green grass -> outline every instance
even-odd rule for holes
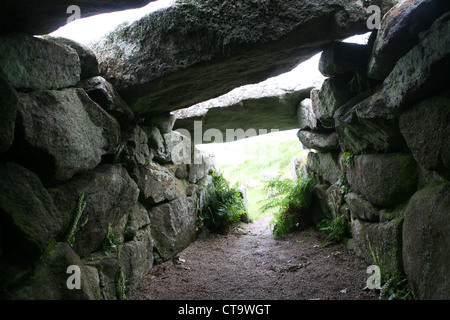
[[[290,162],[293,157],[301,155],[304,160],[308,152],[302,149],[302,146],[294,132],[292,136],[281,141],[274,141],[271,139],[266,139],[262,136],[255,139],[250,138],[236,143],[227,144],[227,153],[237,160],[241,160],[240,163],[219,165],[219,168],[224,177],[233,185],[237,183],[243,184],[247,188],[248,207],[248,211],[250,219],[255,220],[267,216],[271,216],[277,212],[276,207],[263,213],[260,209],[260,201],[266,199],[267,195],[264,189],[266,182],[261,180],[261,171],[265,169],[269,169],[286,178],[292,178]]]

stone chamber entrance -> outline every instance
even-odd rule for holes
[[[450,106],[448,74],[450,70],[450,4],[447,0],[299,1],[137,0],[88,2],[26,5],[13,1],[0,4],[0,298],[7,300],[107,300],[200,299],[303,300],[450,299],[448,274],[450,234]],[[258,215],[251,223],[235,223],[226,234],[200,233],[197,220],[206,209],[207,188],[213,186],[213,170],[225,155],[230,156],[232,140],[252,141],[254,135],[268,144],[273,131],[291,132],[291,137],[267,146],[265,152],[256,151],[256,141],[242,148],[249,158],[239,159],[256,166],[238,172],[237,167],[222,165],[222,172],[233,184],[238,180],[248,196],[267,182],[246,178],[253,169],[269,180],[275,170],[264,167],[284,153],[294,151],[283,166],[293,182],[299,163],[313,180],[308,227],[274,238],[270,215]],[[53,31],[73,20],[74,27],[82,18],[115,11],[116,26],[100,37],[83,42],[78,28],[72,38]],[[338,221],[346,230],[345,241],[324,241]],[[377,289],[367,289],[370,265],[380,272]],[[363,44],[342,40],[367,33]],[[99,20],[87,29],[92,34],[107,23]],[[315,63],[315,70],[304,67],[309,58]],[[216,146],[216,157],[203,146]],[[145,11],[119,11],[145,6]],[[254,203],[247,210],[260,214]],[[297,143],[293,150],[287,144],[290,139]]]

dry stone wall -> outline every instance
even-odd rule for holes
[[[135,122],[133,113],[109,82],[99,75],[97,57],[87,48],[67,39],[37,38],[24,34],[12,33],[0,37],[0,84],[2,116],[0,122],[0,297],[8,299],[124,299],[155,264],[171,258],[196,239],[196,215],[202,206],[203,186],[212,182],[208,173],[211,166],[174,162],[172,155],[180,143],[188,145],[180,150],[191,150],[190,141],[172,130],[175,118],[167,113],[151,119],[145,128]],[[67,285],[69,265],[80,267],[81,289],[70,289]]]
[[[315,186],[313,216],[316,223],[325,218],[330,220],[342,214],[346,217],[356,254],[371,264],[379,263],[383,272],[405,273],[417,299],[450,299],[449,281],[445,266],[450,264],[448,246],[450,242],[450,183],[449,179],[450,105],[448,74],[450,70],[450,22],[449,3],[444,1],[403,1],[391,9],[384,17],[379,32],[375,31],[365,46],[336,42],[323,52],[319,68],[328,78],[320,89],[311,90],[311,97],[301,104],[298,111],[300,130],[297,136],[304,145],[315,150],[308,155],[307,168],[319,178],[320,183]]]
[[[260,14],[242,19],[242,10],[229,1],[230,22],[220,30],[221,10],[191,4],[151,15],[133,25],[157,26],[161,32],[138,33],[133,27],[120,29],[109,38],[102,50],[117,57],[101,56],[100,65],[90,49],[65,39],[39,38],[29,35],[49,32],[66,21],[49,14],[50,8],[41,4],[24,6],[20,2],[6,1],[6,10],[0,10],[0,273],[0,299],[121,299],[134,289],[154,264],[171,258],[195,239],[195,218],[205,196],[202,186],[211,183],[209,160],[200,164],[180,162],[180,151],[189,151],[187,159],[192,160],[195,154],[185,138],[173,129],[175,118],[168,112],[224,93],[238,85],[261,80],[269,75],[278,74],[305,59],[331,41],[364,30],[366,18],[365,5],[376,3],[389,8],[394,1],[354,1],[335,0],[318,2],[277,1],[278,10],[266,10],[265,1],[253,1]],[[320,90],[314,89],[298,108],[299,138],[304,145],[319,152],[309,153],[307,167],[322,181],[315,188],[314,221],[345,214],[353,240],[355,252],[370,263],[377,257],[384,271],[405,273],[417,298],[449,298],[447,270],[443,266],[449,266],[450,225],[448,217],[450,204],[450,102],[448,76],[450,69],[450,17],[448,0],[405,0],[386,15],[379,31],[374,33],[367,46],[334,43],[324,52],[320,67],[327,79]],[[146,50],[136,50],[137,55],[123,63],[111,58],[123,57],[120,51],[144,35],[145,47],[158,42],[159,51],[146,56]],[[88,14],[138,6],[144,1],[117,1],[118,6],[97,5],[87,10]],[[81,289],[69,289],[70,265],[80,268]],[[113,87],[114,77],[98,70],[109,66],[119,75]],[[139,72],[120,70],[138,61]],[[214,20],[195,19],[195,13],[203,17],[213,10]],[[122,76],[139,77],[135,88]],[[183,13],[190,13],[188,24],[170,24],[187,18]],[[217,77],[222,79],[216,88],[207,90]],[[62,1],[60,9],[64,12],[68,2]],[[145,22],[153,16],[163,20]],[[251,24],[256,32],[245,32]],[[162,67],[164,59],[169,59],[166,69]]]

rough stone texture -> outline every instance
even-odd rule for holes
[[[193,184],[191,183],[185,187],[186,191],[186,196],[191,197],[194,201],[195,202],[198,209],[203,210],[204,206],[207,201],[208,194],[208,190],[212,184],[213,180],[211,175],[208,175],[203,178],[196,183],[198,184]]]
[[[450,99],[442,97],[435,97],[423,101],[409,110],[403,113],[400,118],[400,129],[405,139],[408,146],[417,162],[426,169],[436,171],[443,175],[450,181]]]
[[[169,133],[161,134],[160,129],[157,127],[148,128],[144,127],[144,129],[148,135],[148,145],[154,157],[154,160],[161,164],[167,164],[174,163],[178,164],[183,163],[190,163],[191,155],[191,141],[184,135],[177,131],[170,131]]]
[[[155,207],[149,212],[151,222],[154,250],[154,255],[156,262],[160,262],[165,261],[173,257],[195,240],[196,228],[196,208],[194,199],[188,197],[186,198],[180,197],[168,203],[165,203]]]
[[[70,226],[75,216],[76,207],[81,194],[84,192],[84,200],[86,203],[86,207],[80,219],[80,225],[88,217],[88,223],[75,234],[75,239],[74,250],[83,258],[94,252],[101,250],[107,234],[109,223],[113,229],[121,229],[116,227],[123,224],[123,217],[126,217],[134,207],[138,200],[139,192],[137,185],[129,176],[126,170],[115,165],[105,164],[65,183],[54,187],[49,190],[53,197],[55,203],[62,213],[68,218],[65,222],[65,226]]]
[[[355,193],[348,193],[345,198],[347,204],[348,204],[352,219],[358,219],[363,221],[374,222],[379,222],[379,210],[370,203],[357,194]]]
[[[328,206],[326,205],[327,201],[326,193],[327,189],[331,186],[328,184],[316,184],[313,189],[311,205],[311,220],[314,225],[316,225],[324,219],[332,219],[332,215],[330,213]]]
[[[369,77],[383,81],[393,69],[397,61],[416,45],[419,40],[419,33],[428,29],[437,18],[450,9],[450,3],[446,0],[409,0],[402,1],[389,10],[383,18],[380,29],[379,28],[368,68]]]
[[[331,127],[335,128],[332,126],[324,126],[322,122],[322,121],[319,120],[324,118],[325,114],[321,106],[321,103],[319,99],[319,95],[320,89],[318,88],[314,88],[316,89],[311,90],[310,95],[311,105],[311,109],[312,113],[309,117],[310,120],[309,125],[315,127],[310,129],[317,129],[319,130],[324,128],[328,130]],[[330,123],[331,119],[329,119],[328,123]]]
[[[255,136],[266,130],[268,131],[272,129],[285,130],[298,128],[297,115],[297,109],[301,101],[309,97],[313,86],[312,82],[299,85],[292,90],[267,87],[263,85],[260,89],[255,85],[251,85],[245,86],[245,93],[236,98],[226,99],[224,94],[224,96],[212,101],[210,106],[205,108],[195,106],[182,110],[176,111],[177,119],[175,128],[188,130],[191,136],[195,135],[194,126],[194,121],[201,121],[201,133],[202,135],[210,129],[222,135],[224,141],[233,141],[234,137],[230,134],[230,130],[236,129],[236,140],[242,139],[246,136]],[[238,133],[242,131],[242,135]]]
[[[298,127],[301,129],[309,129],[313,130],[315,129],[319,129],[319,127],[320,123],[318,122],[314,112],[312,104],[312,100],[309,98],[302,100],[297,109],[297,113]],[[314,90],[318,90],[319,89],[314,89],[310,92],[310,96]]]
[[[402,232],[403,218],[398,218],[386,223],[375,223],[365,222],[358,219],[352,220],[352,231],[355,254],[360,257],[370,264],[374,264],[375,262],[372,253],[378,258],[380,268],[382,268],[383,272],[389,272],[393,275],[397,272],[402,270]]]
[[[194,146],[194,150],[192,159],[188,167],[189,169],[189,183],[197,183],[202,179],[207,176],[211,169],[216,166],[215,159],[215,155],[205,151],[206,150],[201,150]]]
[[[138,230],[143,230],[150,226],[150,221],[147,210],[145,208],[141,203],[137,203],[127,218],[127,221],[124,232],[124,241],[129,241],[136,240],[138,235]],[[149,234],[151,233],[149,229]]]
[[[339,108],[334,115],[336,128],[341,142],[347,149],[356,154],[366,151],[374,151],[379,152],[400,150],[406,144],[400,132],[398,125],[398,117],[396,113],[386,107],[380,90],[378,92],[360,102],[354,103],[355,102],[348,103]]]
[[[312,211],[312,221],[315,225],[323,219],[330,220],[335,218],[340,215],[339,209],[343,204],[344,197],[339,190],[339,186],[335,185],[323,184],[319,184],[314,187],[313,192],[313,202],[316,207]]]
[[[98,62],[94,52],[91,49],[84,45],[70,39],[65,38],[61,37],[52,37],[48,36],[44,38],[44,39],[56,42],[56,43],[68,46],[75,50],[79,56],[81,69],[80,78],[82,80],[87,79],[93,77],[99,76]]]
[[[108,153],[114,153],[119,143],[119,126],[115,119],[108,114],[89,98],[82,89],[66,89],[59,91],[40,91],[24,94],[19,94],[18,131],[20,135],[16,138],[17,142],[14,149],[14,156],[19,163],[23,163],[37,173],[45,184],[52,184],[67,180],[76,174],[84,172],[97,166],[101,161],[102,156]]]
[[[430,184],[440,184],[444,183],[448,181],[448,179],[446,179],[440,174],[435,171],[428,170],[419,164],[418,165],[419,172],[418,185],[418,190],[419,190],[425,187]]]
[[[0,115],[1,113],[0,122],[0,154],[8,150],[12,144],[14,140],[15,121],[17,112],[17,104],[18,100],[17,95],[13,87],[8,83],[6,75],[0,70]]]
[[[97,252],[97,253],[91,255],[87,258],[83,259],[83,263],[98,272],[99,284],[100,291],[101,295],[101,299],[106,300],[115,300],[120,299],[119,282],[125,280],[123,269],[122,265],[117,256],[117,252],[114,252],[114,254],[106,255],[106,254]],[[121,288],[120,290],[126,292],[121,292],[127,294],[126,289]]]
[[[340,42],[333,42],[322,52],[319,62],[319,71],[325,76],[329,77],[338,74],[344,74],[358,70],[362,71],[365,70],[369,59],[368,45],[362,45],[354,43]]]
[[[379,212],[379,222],[384,223],[386,223],[392,220],[394,220],[398,218],[403,218],[405,214],[407,204],[408,204],[409,199],[405,202],[394,207],[386,208],[381,209]]]
[[[177,118],[174,113],[166,112],[159,115],[154,116],[149,119],[146,119],[146,121],[143,125],[143,126],[150,127],[158,127],[158,128],[162,134],[170,133],[172,130],[177,119]]]
[[[336,132],[331,133],[317,132],[305,130],[300,130],[297,134],[298,137],[303,146],[310,149],[314,149],[321,152],[324,152],[332,150],[337,150],[339,147],[339,141],[338,136]]]
[[[188,172],[187,165],[183,163],[179,164],[167,164],[163,166],[168,169],[172,175],[181,180],[188,180]]]
[[[354,165],[348,167],[346,177],[352,189],[374,205],[382,207],[390,207],[403,202],[416,191],[417,183],[417,166],[411,154],[395,153],[389,154],[371,154],[354,156]]]
[[[448,81],[447,75],[450,71],[450,13],[447,13],[435,22],[430,29],[419,35],[420,40],[418,45],[416,46],[398,61],[394,68],[384,82],[384,97],[387,107],[396,110],[400,110],[406,108],[425,97],[430,96],[443,90],[447,85]]]
[[[312,94],[311,98],[313,105],[313,109],[317,118],[325,128],[334,128],[335,125],[334,120],[334,113],[344,104],[357,95],[356,91],[352,89],[351,82],[353,78],[353,74],[347,74],[343,75],[336,75],[325,80],[320,90]]]
[[[118,122],[122,124],[126,124],[132,121],[134,117],[133,113],[123,99],[119,95],[110,83],[106,81],[103,77],[97,76],[82,81],[76,86],[83,88],[92,100],[97,103],[105,110],[110,114],[115,117]]]
[[[143,129],[146,133],[148,137],[148,146],[151,151],[153,156],[157,155],[156,160],[160,162],[170,162],[170,155],[166,154],[165,149],[164,140],[163,136],[158,128],[159,127],[153,126],[155,127],[143,127]]]
[[[320,153],[309,152],[306,165],[307,169],[317,174],[330,184],[333,184],[337,182],[341,174],[342,174],[338,159],[338,152],[334,152]]]
[[[148,140],[147,135],[143,129],[137,125],[132,125],[123,130],[121,136],[123,149],[119,157],[121,165],[122,164],[130,171],[136,167],[144,165],[148,163],[152,160],[153,156],[150,152],[148,145]]]
[[[134,291],[144,276],[146,276],[153,265],[153,250],[150,225],[144,229],[139,231],[138,231],[133,241],[127,242],[122,247],[120,255],[121,263],[124,270],[125,284],[128,292]]]
[[[12,292],[10,299],[57,300],[96,300],[101,299],[101,295],[99,285],[99,277],[96,269],[88,266],[83,265],[81,259],[67,243],[59,242],[50,247],[37,264],[30,281],[30,285]],[[80,267],[80,289],[75,289],[71,290],[67,288],[67,280],[73,273],[66,273],[67,269],[71,264]]]
[[[74,4],[73,1],[65,0],[54,1],[48,0],[35,1],[33,0],[17,1],[11,0],[3,0],[0,9],[0,31],[21,31],[35,35],[41,35],[50,33],[65,25],[68,19],[72,16],[73,12],[67,13],[69,6]],[[93,2],[85,0],[75,2],[80,8],[82,18],[98,14],[135,8],[143,6],[155,0],[117,0],[113,1],[101,0]]]
[[[137,167],[131,171],[131,176],[136,182],[140,191],[140,201],[147,204],[152,205],[165,200],[174,200],[177,196],[175,185],[175,177],[171,174],[169,170],[155,162],[151,162],[145,165]]]
[[[188,164],[190,159],[190,150],[192,149],[192,145],[191,141],[189,137],[177,131],[172,131],[162,135],[164,140],[164,151],[162,163]],[[158,154],[155,154],[155,159],[156,159]]]
[[[323,43],[362,32],[366,29],[367,7],[371,4],[382,5],[383,12],[392,5],[394,1],[345,1],[341,0],[299,1],[242,1],[224,2],[216,0],[207,0],[180,4],[151,14],[128,26],[121,26],[96,44],[94,49],[99,59],[101,73],[112,83],[137,115],[149,115],[184,108],[220,95],[247,83],[255,83],[289,70],[321,50]]]
[[[295,181],[299,177],[301,173],[304,169],[304,166],[302,156],[299,155],[293,156],[290,161],[290,166],[292,178]]]
[[[14,33],[0,36],[0,69],[6,74],[11,85],[17,89],[30,90],[59,89],[74,86],[80,79],[81,68],[80,59],[76,51],[68,46],[58,44],[52,41],[42,39],[23,34]]]
[[[35,262],[61,230],[63,223],[62,217],[59,213],[47,191],[43,186],[35,174],[14,163],[1,163],[0,168],[0,226],[1,230],[0,239],[0,246],[1,252],[0,267],[2,271],[0,275],[0,296],[5,294],[4,290],[12,281],[16,280],[22,275],[22,271]]]
[[[448,217],[450,205],[450,186],[448,183],[439,185],[431,185],[419,191],[412,197],[406,210],[403,228],[403,251],[404,269],[416,298],[421,299],[450,299],[450,294],[448,288],[449,278],[446,266],[448,266],[450,262],[449,248],[450,244],[450,225]]]

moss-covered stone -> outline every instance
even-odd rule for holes
[[[334,184],[338,181],[341,174],[341,169],[338,158],[339,160],[338,152],[331,152],[321,153],[309,152],[306,165],[308,171],[315,173],[322,179],[330,184]]]
[[[447,182],[446,184],[430,185],[416,192],[411,199],[405,212],[405,219],[403,229],[403,256],[405,272],[410,282],[412,290],[418,299],[450,299],[450,292],[448,289],[450,284],[450,280],[447,267],[450,263],[450,224],[449,219],[450,197],[450,186]]]
[[[36,91],[28,93],[19,93],[19,99],[18,118],[16,131],[20,138],[11,150],[14,160],[36,172],[47,187],[70,179],[73,175],[83,173],[99,165],[104,155],[114,153],[119,144],[120,134],[120,127],[116,120],[89,98],[83,89],[75,88],[60,90]]]
[[[5,74],[0,70],[0,114],[2,115],[0,118],[0,154],[8,150],[12,144],[14,140],[14,135],[15,123],[17,111],[17,104],[18,100],[16,92],[12,86],[9,83]]]
[[[338,133],[341,143],[349,150],[355,154],[370,152],[391,152],[400,150],[404,147],[405,142],[398,126],[398,115],[390,109],[386,108],[381,91],[376,92],[370,96],[370,91],[361,94],[359,99],[354,99],[338,109],[334,115],[336,130]]]
[[[377,35],[368,69],[370,77],[376,79],[383,80],[387,77],[394,67],[397,61],[416,45],[419,41],[419,33],[428,29],[435,20],[446,11],[450,10],[450,3],[446,0],[409,0],[407,1],[402,1],[388,11],[384,17]]]
[[[102,252],[97,252],[93,254],[87,258],[83,260],[83,263],[88,266],[97,270],[98,274],[99,284],[101,299],[106,300],[118,300],[118,281],[121,276],[121,268],[120,263],[117,258],[117,253],[115,250],[114,253],[115,254],[107,255]]]
[[[402,57],[396,64],[393,70],[384,81],[383,96],[387,107],[399,112],[408,108],[416,102],[439,92],[446,88],[447,82],[447,76],[450,67],[448,62],[450,55],[450,13],[446,13],[440,18],[434,22],[430,29],[420,34],[419,44]]]
[[[1,252],[0,266],[2,271],[0,275],[0,296],[3,289],[22,275],[22,272],[36,262],[60,231],[63,224],[63,216],[57,209],[48,193],[36,175],[28,170],[14,163],[0,163],[0,223],[1,227],[0,242]]]
[[[357,193],[361,195],[367,200],[377,206],[382,207],[389,207],[394,206],[403,202],[416,191],[417,185],[417,165],[411,154],[397,153],[389,154],[371,154],[354,156],[354,165],[347,168],[347,179],[352,189]]]
[[[75,50],[65,45],[61,45],[51,41],[24,34],[16,33],[6,34],[0,36],[0,58],[1,64],[0,68],[7,76],[10,82],[14,88],[26,90],[60,89],[76,85],[80,78],[81,69],[79,56]]]
[[[376,223],[364,222],[358,219],[352,219],[352,231],[355,253],[369,264],[377,264],[381,269],[383,274],[388,272],[392,275],[399,271],[403,271],[402,256],[402,234],[403,216],[392,221],[381,223]]]
[[[167,260],[173,257],[195,240],[196,230],[196,209],[195,200],[190,197],[185,198],[178,198],[170,202],[153,207],[149,212],[151,224],[155,262],[159,263]]]
[[[25,282],[26,284],[12,290],[10,298],[15,299],[56,300],[96,300],[101,299],[98,274],[96,270],[88,266],[84,266],[80,258],[67,243],[60,242],[48,247],[48,249],[36,265],[32,274]],[[67,284],[69,278],[74,271],[68,272],[68,266],[75,266],[80,268],[80,289],[74,288],[70,289]]]
[[[122,235],[127,219],[125,218],[133,209],[137,202],[139,194],[139,190],[135,182],[131,179],[126,170],[115,165],[106,164],[98,166],[96,169],[75,178],[67,182],[52,188],[51,193],[55,203],[61,212],[66,216],[65,225],[69,225],[73,220],[77,202],[81,193],[84,192],[86,205],[83,216],[88,218],[87,222],[75,235],[74,249],[81,258],[84,258],[95,252],[102,250],[104,241],[107,235],[109,223],[116,234]]]
[[[405,138],[407,144],[417,162],[426,169],[436,171],[450,180],[450,99],[440,96],[424,100],[401,115],[399,124],[401,132]]]
[[[369,202],[364,199],[360,196],[354,193],[348,193],[345,197],[346,203],[348,204],[352,218],[355,219],[359,219],[363,221],[375,222],[379,222],[379,209],[374,206]]]

